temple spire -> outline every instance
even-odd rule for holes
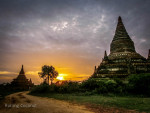
[[[104,57],[107,57],[107,53],[105,49]]]
[[[116,40],[122,38],[129,38],[130,39],[129,35],[128,34],[122,21],[122,19],[119,15],[118,19],[118,23],[116,28],[115,35],[113,40]]]
[[[106,50],[105,49],[104,56],[104,60],[107,60],[108,58]]]
[[[150,59],[150,48],[149,50],[148,59]]]
[[[31,77],[29,81],[31,84],[32,82]]]
[[[26,74],[24,73],[23,64],[21,70],[19,74]]]
[[[94,71],[95,73],[97,69],[95,65]]]
[[[122,23],[122,19],[120,15],[118,18],[118,22],[121,21]]]

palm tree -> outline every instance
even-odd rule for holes
[[[54,79],[55,78],[58,76],[58,73],[53,66],[44,65],[43,67],[42,65],[42,72],[40,72],[38,73],[40,77],[44,79],[44,80],[48,80],[48,84],[49,84],[49,80],[50,80],[52,85],[52,82]]]

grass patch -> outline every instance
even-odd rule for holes
[[[52,98],[60,100],[64,100],[72,102],[74,102],[82,104],[91,104],[100,105],[108,107],[113,107],[124,108],[132,110],[148,112],[150,112],[150,98],[135,97],[131,96],[111,96],[97,95],[93,95],[85,96],[78,94],[54,94],[46,93],[44,94],[31,94],[35,96],[36,96]]]

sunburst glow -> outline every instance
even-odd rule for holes
[[[67,74],[59,74],[57,78],[55,79],[60,80],[65,80],[64,76],[67,76]]]
[[[64,78],[60,76],[59,75],[56,79],[60,80],[64,80]]]

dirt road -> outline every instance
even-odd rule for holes
[[[39,97],[28,95],[26,94],[29,92],[18,92],[20,93],[15,93],[10,95],[5,98],[4,102],[0,104],[0,113],[139,113],[133,110],[128,110],[120,108],[106,107],[101,106],[95,107],[90,105],[90,104],[85,106],[83,105],[74,104],[64,101],[62,101],[50,98],[43,97]]]
[[[2,104],[0,108],[0,113],[93,113],[93,112],[88,110],[85,106],[81,105],[81,106],[73,104],[63,101],[61,101],[49,98],[36,97],[36,96],[27,95],[27,92],[18,92],[20,93],[15,93],[8,96],[6,98]]]

